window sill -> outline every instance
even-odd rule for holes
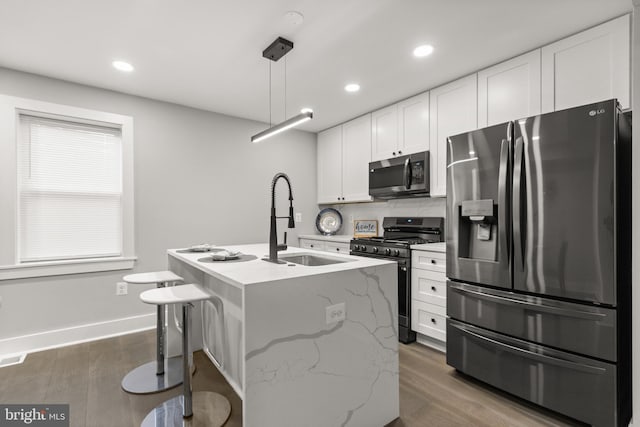
[[[26,263],[18,265],[0,266],[0,281],[6,280],[39,277],[63,275],[98,272],[119,270],[132,269],[137,258],[135,257],[118,257],[114,258],[99,258],[76,260],[54,261]]]

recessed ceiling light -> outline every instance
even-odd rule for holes
[[[434,50],[433,46],[426,44],[428,45],[421,45],[415,48],[412,54],[416,57],[425,57],[431,54]]]
[[[135,69],[134,68],[130,63],[124,61],[116,60],[112,62],[112,66],[118,70],[124,72],[131,72]]]
[[[349,84],[348,84],[344,87],[345,91],[350,92],[356,92],[360,90],[360,85],[356,83],[351,83]]]

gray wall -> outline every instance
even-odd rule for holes
[[[134,272],[151,271],[166,268],[166,249],[206,242],[221,244],[264,242],[268,240],[270,194],[269,185],[274,174],[281,171],[288,173],[293,184],[295,212],[301,212],[303,221],[295,231],[301,234],[313,232],[316,213],[316,134],[297,131],[290,131],[256,145],[250,143],[250,136],[265,128],[265,124],[29,74],[0,68],[0,93],[15,96],[127,115],[134,117],[135,239],[137,262]],[[143,288],[130,287],[128,296],[115,296],[115,283],[132,270],[85,274],[5,281],[0,281],[0,339],[36,333],[90,323],[106,321],[153,312],[154,308],[139,302],[138,295]],[[285,185],[278,184],[279,206],[286,206]],[[297,242],[296,235],[291,234],[288,241]],[[286,222],[280,222],[280,229],[286,228]]]

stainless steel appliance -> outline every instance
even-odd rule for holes
[[[411,330],[411,260],[410,245],[426,243],[433,243],[443,241],[444,219],[440,217],[385,217],[383,221],[384,237],[354,238],[350,243],[350,254],[355,255],[394,260],[398,263],[398,308],[399,342],[410,343],[416,341],[416,333]]]
[[[447,363],[458,370],[515,395],[583,422],[598,426],[627,425],[631,416],[630,247],[630,166],[631,140],[630,121],[620,111],[615,99],[493,126],[449,138],[447,157]]]
[[[380,199],[406,198],[410,197],[425,196],[429,196],[429,151],[395,157],[390,159],[379,161],[369,163],[369,193],[372,197]]]

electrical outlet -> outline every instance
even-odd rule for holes
[[[300,223],[302,222],[302,214],[300,212],[296,212],[298,213],[295,213],[295,222]]]
[[[127,282],[117,282],[116,285],[116,295],[127,295],[128,293],[128,286]]]
[[[346,317],[346,310],[345,303],[340,303],[330,306],[326,306],[326,324],[337,323],[335,322],[344,321]]]

